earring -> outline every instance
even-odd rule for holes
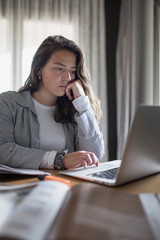
[[[41,80],[41,75],[37,76],[39,77],[39,80]]]

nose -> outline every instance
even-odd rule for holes
[[[64,73],[64,74],[63,78],[68,81],[72,80],[70,71],[68,70],[67,69]]]

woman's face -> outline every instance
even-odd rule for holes
[[[38,92],[43,92],[43,97],[44,95],[49,98],[53,98],[55,100],[59,97],[64,95],[65,93],[66,87],[70,81],[71,81],[75,80],[76,72],[76,55],[72,52],[68,50],[57,50],[52,54],[50,58],[47,62],[44,67],[41,68],[39,74],[41,77],[41,83]]]

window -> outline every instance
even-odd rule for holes
[[[14,85],[12,74],[13,73],[12,69],[13,65],[15,67],[13,54],[11,42],[9,45],[11,49],[7,48],[5,37],[5,35],[7,40],[7,20],[4,19],[0,21],[0,29],[2,29],[3,33],[2,35],[4,39],[0,41],[2,41],[3,45],[1,45],[0,52],[1,80],[0,88],[0,92],[11,90],[17,90],[23,85],[27,78],[29,74],[32,60],[34,54],[38,47],[41,43],[47,36],[52,35],[61,34],[71,39],[74,39],[74,29],[72,23],[52,22],[53,21],[48,22],[27,20],[23,21],[23,25],[22,40],[23,38],[22,48],[20,51],[19,57],[23,61],[19,61],[20,66],[22,70],[19,75],[20,80],[17,85]],[[13,63],[11,62],[13,57]]]
[[[1,73],[1,77],[0,92],[2,92],[4,91],[12,88],[11,77],[11,70],[10,72],[11,66],[11,53],[7,45],[8,45],[8,42],[6,36],[7,36],[8,26],[8,21],[5,19],[0,19],[1,38],[0,51],[0,59]]]
[[[22,81],[21,85],[24,84],[24,83],[28,76],[30,71],[30,68],[33,56],[36,51],[38,47],[45,38],[50,35],[62,34],[64,36],[70,39],[74,39],[74,29],[72,24],[70,23],[53,22],[49,22],[33,21],[24,21],[23,27],[24,31],[23,36],[23,41],[22,60]]]

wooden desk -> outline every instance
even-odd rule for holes
[[[160,193],[160,173],[155,175],[130,183],[117,187],[107,187],[106,185],[106,188],[110,188],[121,191],[135,194],[142,193],[152,193],[152,192],[156,193]],[[2,182],[13,185],[14,184],[22,184],[31,182],[36,181],[40,181],[35,177],[26,176],[18,175],[3,175],[1,176],[0,177],[0,182]],[[75,185],[86,181],[81,180],[79,179],[66,176],[60,175],[58,171],[52,170],[48,170],[45,172],[50,172],[52,175],[68,179],[71,181],[71,187]],[[95,184],[97,183],[92,183]]]

